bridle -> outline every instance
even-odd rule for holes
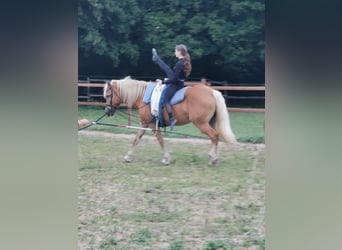
[[[105,109],[105,114],[108,116],[113,116],[116,111],[117,106],[113,105],[112,102],[114,94],[119,97],[113,90],[113,87],[111,83],[110,86],[111,84],[110,89],[110,94],[105,96],[107,97],[106,98],[110,97],[110,100],[109,104],[106,104]]]

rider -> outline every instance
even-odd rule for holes
[[[162,70],[166,73],[167,79],[163,82],[169,86],[165,89],[164,104],[169,115],[171,131],[176,123],[176,119],[173,116],[170,101],[176,91],[184,87],[184,83],[185,79],[189,76],[192,68],[191,63],[191,59],[186,46],[182,44],[175,46],[175,56],[179,59],[175,65],[173,70],[159,57],[157,53],[155,48],[152,49],[152,60],[157,63]]]

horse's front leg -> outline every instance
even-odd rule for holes
[[[134,159],[133,158],[132,156],[134,152],[136,147],[140,141],[142,137],[145,133],[146,130],[143,129],[139,129],[137,134],[131,146],[131,147],[125,157],[124,156],[124,161],[129,162],[130,162]],[[141,124],[141,127],[143,128],[147,128],[148,126],[149,125]]]
[[[163,138],[159,129],[156,132],[156,136],[159,143],[163,151],[164,155],[162,160],[161,163],[165,165],[169,165],[170,161],[170,155],[167,149],[166,143],[165,142]]]

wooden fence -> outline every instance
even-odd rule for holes
[[[105,106],[105,102],[103,98],[102,90],[104,86],[104,82],[95,82],[91,83],[87,82],[78,82],[78,105],[97,106]],[[191,81],[185,83],[186,86],[191,86],[199,84],[204,84],[209,85],[214,89],[219,90],[223,92],[228,91],[265,91],[265,86],[214,86],[209,82],[203,81],[199,82]],[[253,108],[231,107],[226,108],[230,111],[243,112],[265,112],[265,108]],[[248,96],[250,97],[242,96],[232,96],[229,98],[235,98],[246,99],[250,98],[253,99],[264,99],[264,96]],[[101,99],[102,97],[103,101],[96,101],[96,99]]]

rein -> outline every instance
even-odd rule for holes
[[[132,126],[116,124],[106,123],[99,122],[103,117],[107,115],[106,113],[105,113],[96,120],[92,122],[88,125],[78,129],[78,131],[84,130],[85,129],[93,125],[97,125],[108,126],[123,128],[130,129],[136,129],[140,130],[151,131],[154,133],[158,131],[162,133],[179,135],[181,136],[194,138],[205,139],[210,139],[208,138],[203,136],[199,136],[181,133],[166,131],[166,127],[164,127],[164,131],[160,130],[161,129],[156,130],[156,129],[147,128],[136,126]]]
[[[174,132],[168,131],[163,131],[159,129],[157,130],[149,128],[140,127],[136,126],[132,126],[116,124],[104,123],[98,122],[98,120],[102,119],[104,115],[101,118],[94,122],[92,122],[92,124],[87,126],[81,129],[84,129],[90,126],[95,125],[109,126],[122,128],[131,129],[143,130],[147,131],[158,132],[158,131],[162,133],[179,135],[187,137],[205,139],[209,139],[208,137],[192,135],[188,134]],[[81,130],[80,128],[79,131]]]

